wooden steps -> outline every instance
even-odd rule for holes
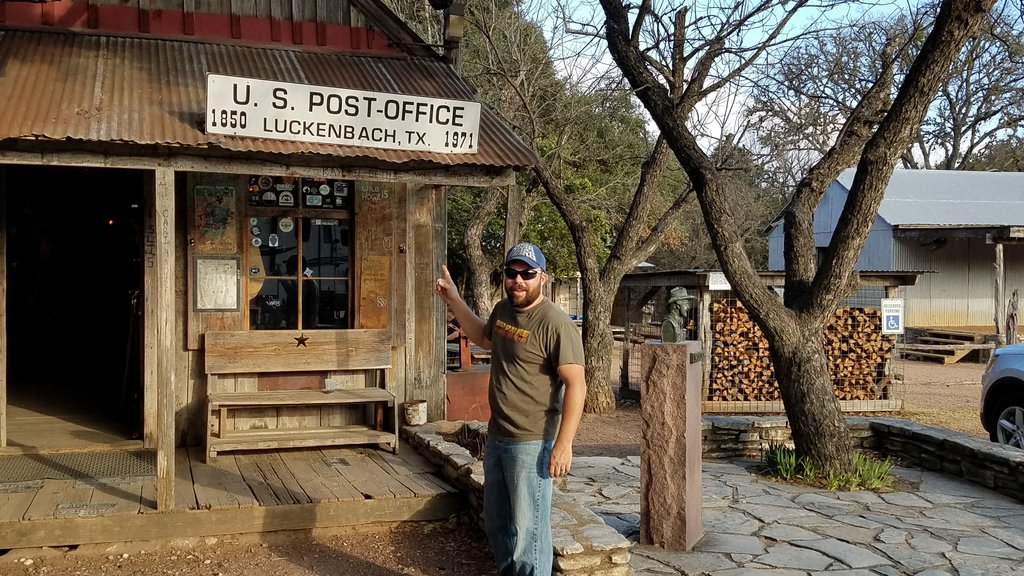
[[[980,333],[942,329],[927,329],[925,339],[930,337],[947,339],[965,343],[983,343],[985,340],[985,335]]]
[[[988,351],[994,349],[994,344],[985,342],[986,338],[984,334],[972,332],[943,329],[927,329],[924,334],[918,338],[916,343],[899,344],[898,348],[903,358],[921,360],[934,361],[946,364],[956,363],[976,351]]]
[[[208,394],[208,414],[219,423],[215,432],[208,423],[207,440],[207,460],[213,460],[219,451],[252,450],[369,444],[387,444],[397,454],[398,442],[396,403],[392,393],[382,388],[363,388],[339,390],[307,390],[240,392],[212,392]],[[343,425],[314,427],[310,426],[283,428],[273,427],[238,430],[227,427],[230,411],[258,407],[280,408],[302,406],[322,406],[326,405],[366,405],[376,408],[371,425]],[[384,431],[384,409],[386,405],[392,413],[392,428]]]
[[[372,444],[385,444],[390,445],[394,443],[394,432],[378,431],[362,425],[313,428],[309,427],[299,429],[259,429],[240,431],[233,431],[223,437],[211,436],[208,449],[214,453],[221,451],[248,450],[257,450],[277,448],[294,448]]]
[[[148,476],[90,478],[87,482],[48,478],[6,485],[0,496],[0,545],[3,549],[50,547],[143,540],[161,540],[294,530],[332,529],[343,526],[398,522],[445,520],[465,510],[466,498],[442,478],[440,469],[407,444],[399,455],[372,448],[349,447],[226,454],[209,463],[202,462],[205,452],[200,446],[175,450],[175,467],[177,472],[174,509],[157,513],[155,506],[156,477]],[[13,572],[0,567],[2,575]]]
[[[314,405],[355,404],[371,402],[384,402],[391,406],[395,400],[393,395],[384,389],[376,388],[363,388],[361,389],[265,391],[255,392],[212,392],[208,394],[208,399],[211,409],[219,409],[221,405],[240,406]]]

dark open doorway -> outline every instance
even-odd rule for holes
[[[90,423],[81,429],[98,428],[96,438],[140,438],[142,429],[141,337],[143,269],[143,172],[127,170],[30,166],[8,166],[6,170],[7,218],[7,395],[12,419],[18,409],[79,425]],[[47,442],[31,436],[19,438],[13,421],[9,421],[9,445]]]

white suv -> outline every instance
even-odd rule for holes
[[[991,440],[998,443],[1024,449],[1024,344],[1017,344],[995,349],[982,377],[981,408],[980,414],[983,427],[989,432]]]

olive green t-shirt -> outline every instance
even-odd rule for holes
[[[488,433],[504,438],[523,441],[554,438],[557,433],[562,406],[562,385],[557,372],[559,366],[570,364],[584,365],[583,344],[577,327],[558,306],[546,298],[538,305],[524,312],[517,312],[506,297],[496,305],[486,324],[484,334],[491,342],[492,348],[489,400],[491,412]]]

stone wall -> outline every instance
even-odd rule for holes
[[[561,492],[556,483],[552,498],[552,524],[554,551],[554,574],[569,576],[631,576],[633,571],[629,564],[631,543],[584,505],[576,503]],[[484,479],[483,464],[464,445],[474,446],[480,444],[486,433],[486,424],[479,422],[460,422],[438,421],[415,427],[406,426],[401,429],[401,435],[419,452],[441,468],[444,476],[466,495],[479,527],[483,527],[482,508]]]
[[[896,461],[903,465],[941,472],[973,482],[1024,502],[1024,450],[1007,447],[946,429],[933,427],[901,419],[857,416],[847,418],[854,449],[875,451]],[[709,416],[703,416],[703,456],[708,459],[760,459],[762,451],[774,441],[792,445],[791,434],[786,417],[777,416]]]

